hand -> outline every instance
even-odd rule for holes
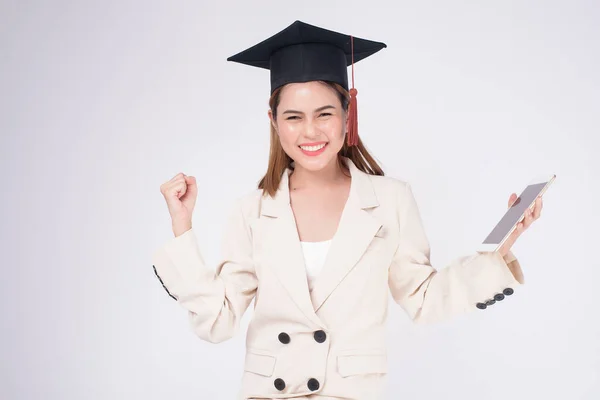
[[[510,235],[509,237],[500,248],[499,251],[502,256],[506,256],[516,241],[519,236],[536,220],[540,217],[543,205],[543,201],[541,196],[535,200],[533,209],[528,208],[522,221],[518,223],[516,227]],[[517,196],[514,192],[509,199],[509,209],[513,203],[517,200]]]
[[[172,226],[175,236],[178,236],[191,228],[192,222],[192,215],[195,205],[197,197],[197,185],[194,177],[179,173],[170,180],[164,183],[160,186],[160,190],[164,197],[172,220]]]

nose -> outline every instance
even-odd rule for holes
[[[305,134],[306,137],[310,139],[319,137],[321,134],[320,130],[318,128],[314,122],[309,120],[306,125]]]

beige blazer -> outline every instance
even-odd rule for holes
[[[438,272],[430,263],[430,249],[410,184],[395,178],[369,175],[360,171],[349,159],[345,159],[351,171],[351,190],[324,266],[313,289],[309,292],[302,250],[290,202],[288,183],[289,169],[285,172],[277,196],[262,198],[260,189],[240,198],[226,226],[221,260],[215,269],[205,264],[193,229],[166,243],[153,254],[154,270],[167,292],[188,312],[192,329],[202,339],[215,343],[229,339],[237,332],[242,315],[254,298],[254,313],[247,332],[244,371],[239,399],[283,399],[287,398],[373,400],[382,398],[387,368],[385,320],[388,309],[389,293],[415,323],[430,323],[474,310],[482,310],[512,294],[515,288],[524,282],[518,260],[510,253],[504,258],[497,253],[477,253],[459,258]]]

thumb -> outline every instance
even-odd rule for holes
[[[188,186],[188,190],[195,192],[197,191],[197,186],[195,177],[191,176],[186,176],[185,179]]]
[[[508,204],[509,209],[517,199],[517,197],[516,193],[512,193],[509,199]]]

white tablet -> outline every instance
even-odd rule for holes
[[[517,225],[524,217],[525,211],[529,208],[533,208],[535,204],[535,200],[544,193],[554,180],[557,175],[541,176],[533,179],[529,183],[493,229],[479,246],[477,251],[488,252],[493,252],[498,250],[513,231]]]

